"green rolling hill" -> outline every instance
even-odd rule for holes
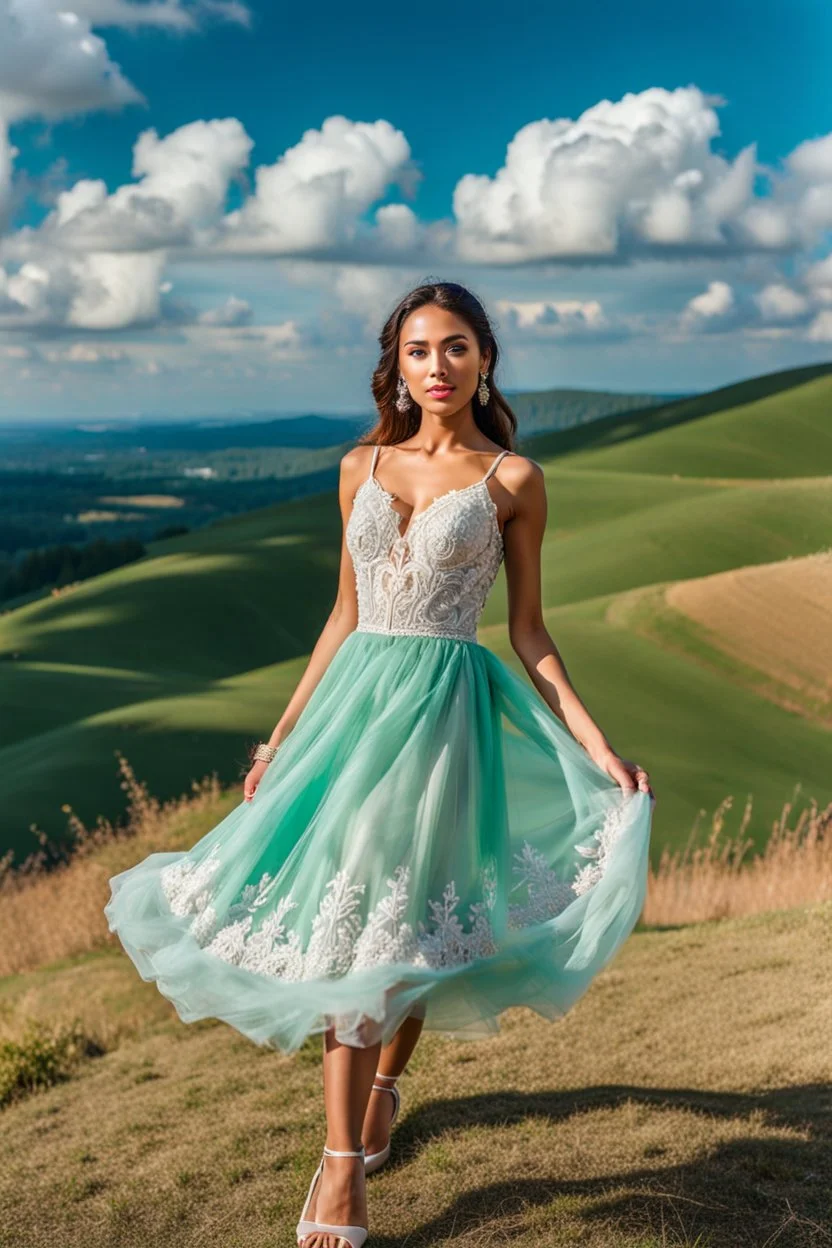
[[[681,630],[670,646],[638,630],[614,607],[619,596],[647,587],[816,552],[829,545],[832,532],[832,365],[766,376],[704,395],[542,436],[519,446],[545,468],[550,511],[543,553],[543,596],[550,630],[583,697],[620,752],[649,766],[657,796],[654,848],[685,841],[697,810],[712,810],[730,793],[739,807],[754,793],[752,833],[760,842],[796,784],[823,802],[832,799],[828,731],[823,725],[765,699],[727,659],[718,672],[703,660],[692,629]],[[123,806],[114,750],[121,750],[153,792],[162,798],[187,790],[191,779],[215,769],[225,783],[239,780],[247,743],[270,732],[299,677],[334,598],[341,536],[336,492],[263,509],[153,546],[148,557],[82,584],[59,598],[46,597],[0,616],[0,683],[5,714],[0,722],[0,849],[32,850],[31,822],[59,839],[66,825],[65,802],[88,823]],[[481,640],[522,671],[506,640],[505,578],[502,571],[483,618]]]
[[[550,454],[571,455],[570,467],[654,473],[663,476],[674,473],[689,477],[754,478],[809,476],[829,472],[832,464],[832,362],[760,376],[687,399],[630,413],[612,414],[585,427],[547,434],[536,444]]]

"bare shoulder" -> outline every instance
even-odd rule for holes
[[[501,461],[498,470],[502,483],[514,494],[532,497],[540,490],[545,490],[545,480],[543,468],[534,460],[516,452],[507,456]]]
[[[374,448],[372,444],[364,443],[353,447],[342,456],[340,462],[340,483],[344,489],[353,491],[369,473]]]
[[[340,463],[342,472],[349,475],[369,468],[374,448],[372,444],[362,443],[353,447],[342,456]]]

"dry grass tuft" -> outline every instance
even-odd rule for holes
[[[94,828],[87,828],[69,805],[62,808],[68,815],[69,836],[67,845],[57,846],[35,824],[31,827],[41,846],[16,867],[12,865],[13,850],[0,858],[0,976],[32,969],[60,959],[97,948],[110,939],[103,908],[108,896],[108,879],[145,855],[187,840],[187,833],[205,812],[215,810],[222,795],[216,772],[192,783],[191,792],[163,803],[148,793],[147,786],[137,779],[127,759],[116,750],[122,787],[129,799],[123,822],[112,822],[100,816]]]
[[[641,920],[649,926],[664,926],[749,915],[832,899],[832,802],[821,811],[814,799],[797,816],[794,826],[788,826],[795,802],[786,802],[764,849],[749,862],[746,857],[754,841],[746,835],[753,801],[749,794],[738,833],[733,837],[724,837],[725,812],[731,808],[732,797],[725,798],[712,817],[712,829],[705,843],[697,843],[698,820],[684,849],[662,852],[658,867],[650,870],[647,898]]]

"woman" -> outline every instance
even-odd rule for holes
[[[574,1003],[631,932],[643,903],[654,796],[644,769],[618,755],[576,692],[542,619],[539,562],[547,505],[542,469],[511,449],[517,420],[493,382],[499,352],[486,313],[470,291],[452,282],[418,286],[401,301],[384,325],[373,388],[380,421],[341,461],[339,495],[344,530],[337,597],[302,678],[268,742],[257,745],[240,804],[187,853],[157,853],[112,879],[106,915],[144,978],[154,980],[186,1022],[210,1016],[223,1019],[257,1042],[292,1053],[312,1032],[323,1032],[326,1145],[296,1229],[301,1248],[360,1248],[368,1234],[364,1177],[384,1163],[400,1098],[396,1085],[424,1026],[467,1039],[494,1034],[502,1010],[523,1004],[554,1020]],[[540,696],[476,639],[477,620],[504,558],[507,578],[510,640]]]

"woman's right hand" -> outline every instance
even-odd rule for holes
[[[244,779],[244,800],[250,801],[254,795],[265,771],[269,764],[264,760],[257,760],[252,766]]]

